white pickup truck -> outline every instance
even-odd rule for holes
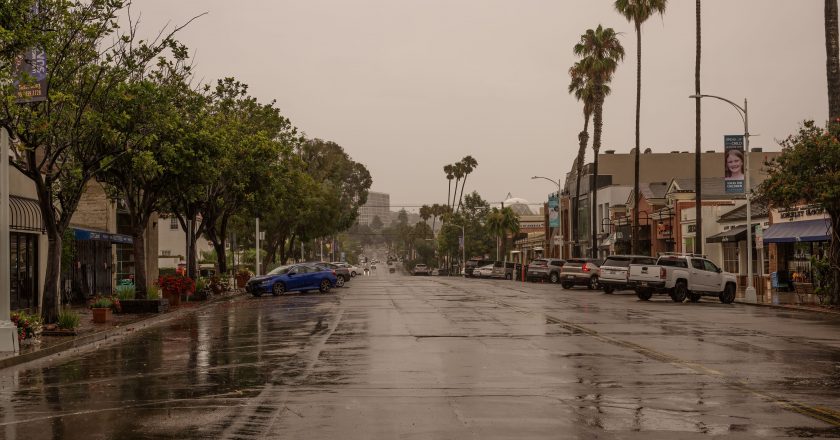
[[[664,293],[669,294],[674,302],[682,302],[687,298],[693,302],[699,301],[702,296],[716,296],[723,303],[728,304],[734,302],[737,285],[737,281],[735,275],[723,271],[702,255],[690,254],[663,254],[657,261],[657,265],[633,264],[629,265],[628,280],[628,287],[634,289],[641,300],[648,300],[653,293]]]

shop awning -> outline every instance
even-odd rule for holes
[[[74,236],[76,240],[91,240],[108,241],[112,243],[132,244],[133,240],[131,236],[120,234],[111,233],[76,227],[71,227],[74,231]]]
[[[44,228],[41,216],[40,206],[37,200],[15,196],[9,196],[9,201],[10,215],[9,217],[10,229],[15,230],[44,232]]]
[[[774,224],[764,232],[763,242],[776,243],[828,241],[831,228],[829,219],[819,219],[817,220],[811,220],[795,222],[789,222]]]
[[[723,232],[707,237],[706,243],[714,243],[735,242],[742,241],[746,240],[746,225],[742,226],[739,226]]]

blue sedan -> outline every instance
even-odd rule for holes
[[[265,293],[270,293],[275,296],[294,291],[305,292],[318,289],[322,293],[328,293],[330,289],[336,286],[337,278],[335,271],[314,265],[296,264],[297,265],[281,266],[276,268],[264,276],[252,277],[246,285],[246,291],[257,297]]]

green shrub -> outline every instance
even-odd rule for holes
[[[120,285],[115,288],[117,298],[121,300],[128,300],[135,299],[136,292],[135,290],[135,286],[131,285]]]
[[[113,302],[112,300],[108,298],[100,297],[101,298],[97,298],[91,305],[91,308],[112,308],[113,306]]]
[[[62,310],[59,314],[57,323],[59,328],[72,330],[78,327],[80,322],[80,316],[77,312],[67,309],[69,310]]]
[[[208,284],[207,280],[204,278],[198,278],[195,283],[195,291],[198,292],[203,292],[207,286]]]
[[[150,299],[159,299],[161,298],[160,293],[160,289],[157,285],[153,284],[147,287],[147,298]]]

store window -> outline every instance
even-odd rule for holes
[[[32,309],[38,306],[38,235],[11,232],[10,237],[10,306],[11,310]]]
[[[178,220],[176,217],[172,217],[171,219],[170,217],[170,229],[173,230],[177,230],[179,227]]]
[[[727,242],[723,243],[724,265],[724,271],[734,274],[740,274],[739,265],[738,254],[739,256],[738,247],[738,243]]]

